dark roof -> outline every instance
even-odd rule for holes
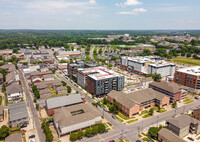
[[[16,133],[12,134],[8,136],[5,138],[5,142],[22,142],[22,134],[20,133]]]
[[[50,98],[46,100],[47,108],[49,109],[56,108],[60,107],[67,106],[79,103],[82,103],[83,102],[82,98],[80,94],[71,94],[63,96],[62,96]]]
[[[16,73],[14,71],[9,73],[6,75],[6,82],[8,82],[13,79],[15,82],[16,77]]]
[[[191,124],[199,124],[200,122],[200,121],[187,115],[184,114],[182,115],[172,119],[168,119],[167,122],[181,129],[181,128],[185,128],[187,126]]]
[[[150,83],[150,85],[155,86],[164,90],[169,91],[167,92],[177,93],[181,91],[180,89],[182,88],[179,86],[177,86],[179,85],[174,82],[168,82],[164,81],[158,82],[153,81],[155,82]]]
[[[12,121],[18,120],[24,118],[28,118],[28,112],[26,107],[26,103],[24,102],[19,102],[21,103],[10,104],[9,107],[9,120]]]
[[[152,88],[148,88],[146,89],[134,92],[127,94],[126,94],[121,91],[120,92],[118,91],[112,90],[112,91],[108,93],[108,96],[115,99],[118,102],[128,108],[132,108],[135,104],[142,104],[140,103],[145,102],[151,100],[156,99],[160,100],[166,96],[165,94],[159,92],[152,89]]]
[[[10,84],[10,85],[6,87],[6,92],[7,94],[11,94],[15,93],[22,92],[22,88],[21,85],[14,83]]]
[[[169,141],[170,142],[187,142],[181,138],[169,130],[165,128],[162,128],[158,133],[158,135],[163,137]]]

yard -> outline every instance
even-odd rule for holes
[[[183,103],[186,104],[188,104],[194,102],[196,100],[194,98],[190,97],[187,96],[187,98],[186,96],[184,100],[183,98]]]
[[[180,57],[177,57],[172,59],[173,61],[173,62],[185,64],[191,65],[200,66],[200,60],[191,58]]]

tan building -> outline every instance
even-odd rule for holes
[[[164,94],[154,90],[152,88],[148,88],[146,89],[126,94],[122,92],[116,91],[114,90],[109,93],[108,94],[107,98],[110,103],[113,104],[114,102],[118,102],[120,106],[120,109],[124,115],[126,115],[129,117],[131,117],[136,114],[140,114],[144,109],[149,108],[155,106],[161,106],[169,105],[169,98],[168,96]]]
[[[187,142],[181,138],[180,137],[176,135],[172,132],[169,130],[165,128],[162,128],[158,133],[158,140],[161,142]]]

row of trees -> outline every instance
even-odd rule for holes
[[[39,91],[35,85],[33,87],[32,85],[32,90],[34,95],[36,99],[39,99],[40,97]]]
[[[6,138],[9,134],[9,128],[5,125],[3,125],[0,129],[0,140],[2,140]]]
[[[66,83],[67,82],[61,81],[64,87],[65,85],[67,88],[68,93],[71,93],[72,90],[71,87],[66,84]]]
[[[86,128],[86,130],[84,131],[80,130],[76,132],[71,133],[70,135],[70,139],[71,141],[75,141],[79,139],[82,139],[84,137],[89,137],[93,135],[95,135],[99,133],[103,133],[106,129],[104,124],[100,123],[101,124],[94,125],[90,128]]]
[[[52,142],[54,137],[53,136],[52,132],[49,127],[49,122],[43,122],[42,124],[42,128],[45,135],[46,139],[47,142]]]

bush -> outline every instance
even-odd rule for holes
[[[93,133],[91,128],[86,128],[85,135],[86,137],[90,137],[92,134]]]
[[[97,134],[99,130],[98,125],[93,125],[92,128],[92,134],[96,135]]]
[[[77,133],[74,132],[70,134],[70,139],[71,141],[75,141],[79,138],[78,137]]]
[[[92,103],[93,106],[97,107],[98,105],[96,103]]]
[[[157,133],[159,132],[160,128],[156,127],[152,127],[148,130],[148,134],[149,134],[151,138],[156,139],[157,139]]]
[[[96,125],[98,125],[98,131],[99,133],[103,133],[106,129],[105,125],[101,123]]]
[[[9,128],[5,125],[3,125],[0,129],[0,140],[2,140],[8,136],[9,134]]]
[[[84,136],[84,132],[80,130],[77,132],[78,139],[80,139]]]
[[[64,87],[65,85],[66,87],[66,83],[63,81],[61,81]]]
[[[103,104],[105,104],[105,106],[108,102],[108,101],[106,97],[104,97],[103,100]]]
[[[71,93],[72,90],[70,86],[67,86],[68,93]]]

